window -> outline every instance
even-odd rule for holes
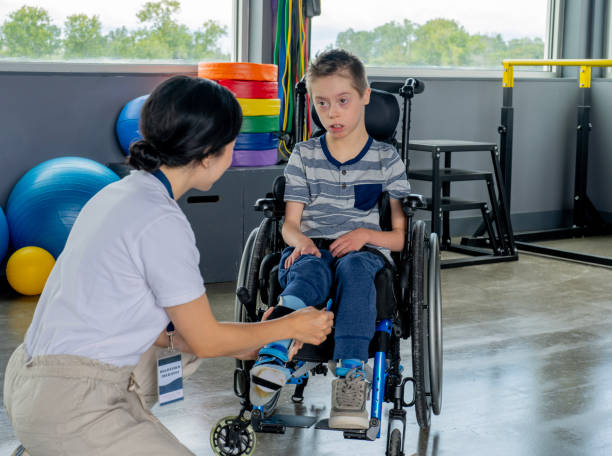
[[[181,63],[188,64],[206,60],[230,61],[233,47],[232,2],[209,0],[105,0],[98,2],[87,2],[80,0],[12,0],[0,2],[0,62],[49,61],[128,63]]]
[[[381,67],[396,67],[501,69],[501,61],[505,58],[544,58],[548,38],[549,0],[515,0],[509,3],[496,0],[432,0],[426,1],[406,0],[374,1],[360,0],[322,0],[322,15],[313,19],[311,38],[313,55],[329,47],[342,47],[358,55],[368,66]]]

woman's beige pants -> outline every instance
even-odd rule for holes
[[[67,355],[52,355],[37,357],[28,362],[25,348],[21,344],[11,356],[7,366],[4,385],[4,403],[10,420],[18,438],[31,456],[77,455],[81,456],[124,455],[194,455],[148,410],[157,402],[156,352],[158,347],[153,347],[143,354],[137,365],[120,368],[82,357]],[[183,355],[184,378],[193,373],[201,362],[192,355]]]

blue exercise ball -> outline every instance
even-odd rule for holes
[[[118,176],[104,165],[90,159],[79,157],[62,157],[46,161],[36,166],[26,173],[16,184],[9,196],[6,212],[12,245],[16,250],[26,246],[34,246],[42,248],[57,258],[63,249],[69,233],[81,209],[91,197],[108,184],[119,180]]]
[[[0,207],[0,263],[4,258],[8,249],[9,239],[9,234],[8,223],[4,211]]]
[[[130,101],[123,107],[118,117],[115,128],[117,137],[124,155],[129,155],[129,148],[132,143],[143,138],[139,130],[139,120],[142,107],[149,95],[148,95],[141,96]]]

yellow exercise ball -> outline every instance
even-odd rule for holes
[[[51,254],[42,248],[31,246],[27,246],[15,251],[9,258],[6,269],[7,280],[14,290],[24,295],[37,295],[41,293],[49,275],[56,261]]]

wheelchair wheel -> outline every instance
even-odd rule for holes
[[[251,232],[248,237],[242,254],[239,269],[237,280],[237,290],[244,286],[246,289],[246,278],[248,270],[255,238],[258,232],[258,228],[254,228]],[[234,314],[234,322],[247,322],[247,312],[237,296],[235,297]],[[236,362],[236,368],[241,369],[245,369],[245,362],[237,359]]]
[[[220,456],[226,456],[253,455],[256,444],[256,435],[251,425],[245,426],[246,422],[236,422],[236,417],[232,416],[228,416],[218,421],[211,431],[210,438],[210,443],[215,455]]]
[[[410,267],[411,287],[410,295],[412,319],[411,323],[413,376],[415,381],[415,410],[418,424],[422,429],[426,429],[430,426],[431,410],[438,416],[441,407],[442,375],[442,339],[439,246],[436,233],[427,236],[424,221],[416,221],[411,236],[411,263]]]
[[[252,311],[256,311],[259,297],[258,282],[259,267],[263,258],[268,251],[273,227],[272,219],[264,218],[258,228],[253,229],[248,238],[243,251],[240,264],[237,281],[237,289],[244,288],[247,290],[251,301]],[[234,321],[239,322],[251,322],[249,314],[237,296],[235,300],[234,317]],[[240,360],[236,360],[236,368],[245,368],[245,362]]]

